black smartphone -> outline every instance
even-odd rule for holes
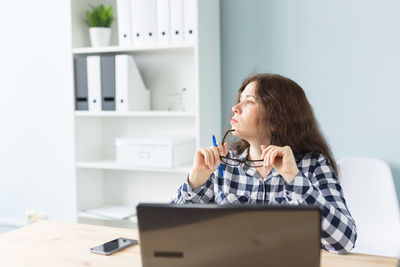
[[[110,241],[98,246],[91,248],[90,249],[91,252],[105,255],[109,255],[113,253],[122,249],[138,243],[138,240],[120,237],[114,240]]]

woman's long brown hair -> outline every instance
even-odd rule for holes
[[[272,144],[278,146],[290,146],[295,156],[310,153],[316,153],[325,155],[329,160],[337,175],[337,166],[328,144],[320,130],[312,108],[308,101],[302,88],[294,81],[280,75],[274,74],[263,73],[252,75],[244,80],[239,90],[236,104],[239,103],[240,95],[248,84],[252,82],[256,82],[256,93],[263,107],[263,111],[258,118],[258,123],[261,135],[266,136],[272,133]],[[250,144],[246,141],[242,139],[231,146],[236,153],[242,153]]]

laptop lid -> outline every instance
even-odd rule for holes
[[[137,206],[142,261],[144,267],[163,266],[268,266],[280,267],[285,266],[320,266],[320,227],[321,218],[320,209],[315,206],[271,206],[249,205],[183,204],[148,204],[144,203]]]

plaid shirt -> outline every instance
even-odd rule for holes
[[[300,172],[288,185],[282,176],[274,169],[263,180],[255,168],[249,167],[244,164],[234,167],[222,163],[223,177],[218,177],[218,169],[212,174],[205,184],[195,189],[191,188],[187,180],[183,184],[177,191],[173,198],[171,203],[206,203],[229,204],[246,203],[267,204],[287,204],[291,205],[304,204],[318,205],[322,210],[321,235],[321,245],[325,250],[340,254],[348,253],[354,247],[357,234],[355,223],[347,208],[341,187],[334,171],[327,157],[320,154],[308,153],[302,156],[296,156],[296,162]],[[247,158],[247,150],[236,158],[243,159]],[[233,157],[230,151],[228,156]]]

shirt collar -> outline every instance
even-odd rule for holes
[[[259,177],[259,175],[256,168],[255,167],[251,167],[243,163],[242,162],[241,166],[247,175],[252,176],[252,177],[257,176]],[[242,153],[236,156],[236,158],[242,160],[246,160],[249,152],[249,148],[246,148]],[[279,174],[273,167],[271,171],[267,177],[269,178],[263,177],[266,178],[265,180],[269,179],[273,177],[278,177],[279,175]]]
[[[250,167],[243,163],[241,163],[241,166],[243,170],[244,170],[246,174],[253,177],[257,172],[255,168]],[[248,151],[249,153],[249,148],[247,148],[242,152],[234,157],[240,160],[245,160],[247,159]]]
[[[237,155],[236,158],[241,160],[245,160],[247,158],[248,154],[249,148],[246,148],[242,153]]]

